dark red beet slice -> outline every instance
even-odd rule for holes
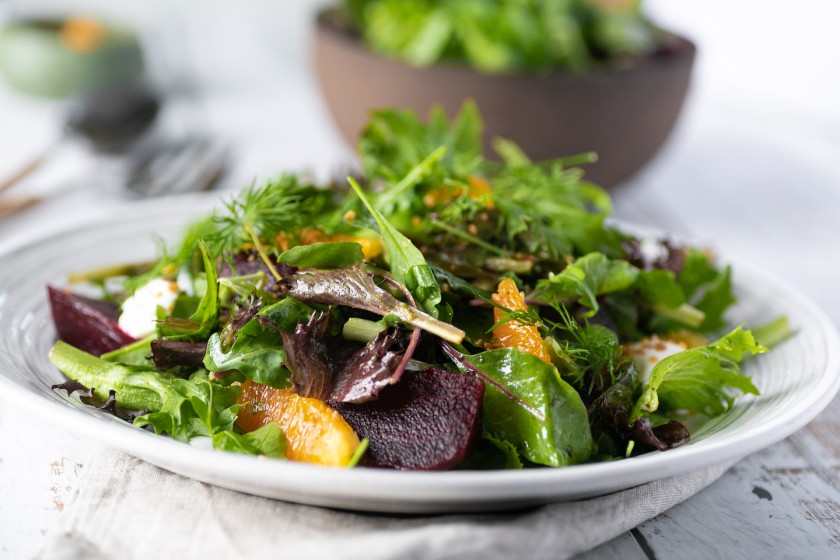
[[[107,302],[87,298],[48,286],[49,299],[54,323],[60,339],[80,349],[97,356],[116,349],[135,341],[136,339],[122,331],[117,324],[118,306]]]
[[[363,465],[408,470],[430,470],[451,468],[464,460],[480,436],[484,383],[475,377],[447,372],[439,369],[428,369],[423,371],[405,371],[399,382],[382,390],[378,399],[359,404],[345,403],[331,403],[360,436],[370,439]]]

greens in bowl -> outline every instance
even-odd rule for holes
[[[716,268],[709,253],[680,243],[628,234],[609,222],[610,199],[574,166],[588,155],[533,164],[512,142],[496,141],[500,163],[481,156],[481,118],[470,103],[452,121],[435,109],[424,123],[409,111],[375,111],[359,143],[363,173],[344,184],[317,186],[293,174],[248,187],[208,218],[192,225],[178,246],[163,249],[156,263],[121,265],[71,275],[70,280],[99,287],[100,298],[51,287],[48,292],[59,339],[49,358],[69,379],[57,387],[134,424],[181,441],[208,437],[216,449],[335,466],[364,466],[411,470],[539,468],[611,460],[682,445],[691,439],[688,427],[728,410],[739,393],[759,394],[755,383],[740,371],[740,363],[786,337],[789,328],[783,318],[755,329],[731,326],[723,315],[733,302],[730,268]]]
[[[426,0],[407,2],[403,0],[343,0],[333,12],[333,17],[342,20],[361,36],[370,49],[382,55],[420,66],[436,64],[462,64],[484,73],[546,73],[560,69],[583,72],[606,66],[625,65],[654,54],[667,45],[667,34],[656,28],[643,14],[640,0]]]

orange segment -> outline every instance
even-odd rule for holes
[[[436,187],[428,191],[424,196],[422,200],[424,205],[430,209],[441,204],[447,203],[463,195],[463,188],[457,186],[444,184]],[[492,192],[491,184],[484,178],[476,176],[469,176],[467,179],[467,197],[474,200],[483,201],[486,207],[492,209],[494,205],[490,195]]]
[[[362,248],[363,254],[366,260],[370,261],[381,255],[383,252],[383,245],[380,239],[376,237],[367,237],[344,234],[337,234],[329,237],[331,241],[345,241],[358,243]]]
[[[534,356],[548,363],[552,363],[546,350],[541,336],[537,327],[533,325],[528,325],[516,320],[509,320],[497,326],[493,331],[494,343],[495,347],[517,348]],[[523,293],[518,290],[514,281],[509,278],[503,278],[499,283],[497,290],[492,297],[492,301],[498,305],[510,311],[520,310],[527,311],[528,307]],[[504,309],[494,308],[494,319],[496,323],[503,320],[507,313]]]
[[[285,453],[286,459],[332,466],[346,466],[360,443],[358,436],[340,414],[320,400],[300,396],[292,393],[291,389],[277,389],[247,380],[241,384],[243,391],[238,401],[242,405],[237,416],[236,425],[245,432],[253,431],[270,422],[275,422],[282,428],[288,441],[288,447]]]

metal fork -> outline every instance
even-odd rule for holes
[[[223,143],[207,136],[193,136],[182,139],[168,141],[150,146],[138,153],[126,156],[123,174],[123,185],[134,198],[143,198],[207,190],[213,187],[223,175],[229,164],[229,151]],[[66,189],[57,189],[41,196],[29,196],[0,200],[0,217],[14,214],[61,194]]]

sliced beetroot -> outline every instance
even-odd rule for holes
[[[423,371],[405,371],[399,382],[382,390],[378,399],[359,404],[343,403],[331,403],[361,437],[369,438],[369,446],[363,461],[366,466],[411,470],[433,470],[453,467],[465,459],[480,436],[484,385],[482,381],[472,376],[448,372],[438,369],[428,369]]]
[[[60,339],[77,348],[97,356],[117,349],[137,340],[121,330],[118,325],[118,306],[111,303],[79,296],[63,290],[48,286],[48,293],[54,323]]]

